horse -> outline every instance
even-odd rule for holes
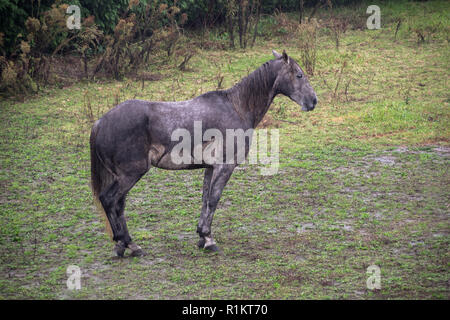
[[[211,227],[214,214],[223,190],[239,161],[210,161],[194,159],[196,145],[190,140],[191,153],[186,152],[185,156],[196,161],[175,161],[174,152],[177,142],[173,138],[174,131],[181,129],[190,134],[194,132],[194,123],[201,121],[202,133],[211,128],[225,135],[227,130],[231,129],[244,131],[255,128],[265,115],[276,95],[283,94],[301,106],[303,111],[312,111],[317,103],[317,97],[305,74],[297,62],[287,55],[285,51],[281,54],[273,50],[274,59],[267,61],[253,72],[229,89],[211,91],[186,101],[166,102],[157,102],[141,100],[128,100],[115,106],[94,123],[90,137],[91,175],[91,185],[95,202],[101,214],[106,217],[106,228],[115,244],[114,249],[116,256],[123,257],[126,249],[131,250],[131,256],[141,256],[147,254],[130,238],[124,214],[125,200],[128,192],[151,167],[170,170],[205,169],[203,185],[202,206],[197,231],[200,238],[196,246],[207,251],[219,251],[218,247],[212,236]],[[225,148],[216,154],[225,159],[228,149],[228,158],[236,159],[236,149]],[[247,156],[251,142],[251,137],[245,141],[245,157]],[[200,142],[201,150],[209,144]]]

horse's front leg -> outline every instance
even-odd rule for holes
[[[205,244],[206,241],[201,232],[204,221],[206,219],[207,211],[207,202],[209,195],[210,185],[213,172],[213,168],[211,166],[210,168],[206,168],[204,177],[203,186],[202,205],[202,209],[199,221],[197,228],[197,233],[199,233],[200,237],[200,239],[198,243],[198,247],[200,248],[204,248]]]
[[[219,251],[213,239],[211,231],[211,225],[215,211],[223,190],[231,175],[236,165],[220,165],[212,168],[211,172],[205,172],[205,183],[210,178],[209,187],[205,184],[203,189],[204,193],[203,197],[204,201],[201,216],[197,230],[200,236],[199,247],[212,251]]]

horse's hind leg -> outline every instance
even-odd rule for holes
[[[113,240],[116,242],[115,251],[118,256],[123,256],[126,248],[132,249],[132,255],[142,255],[143,251],[140,247],[133,243],[128,231],[124,213],[126,195],[129,191],[142,176],[145,172],[144,173],[131,175],[124,175],[118,176],[108,189],[100,194],[100,200],[104,208],[113,232]]]
[[[127,248],[131,250],[131,255],[134,256],[141,256],[145,255],[145,253],[140,246],[139,246],[132,241],[130,236],[129,235],[125,219],[124,211],[125,207],[125,204],[126,194],[119,199],[118,204],[119,219],[124,220],[120,223],[126,228],[124,228],[126,236],[129,240],[129,241],[126,245]],[[123,251],[124,249],[120,246],[119,250]]]

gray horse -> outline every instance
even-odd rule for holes
[[[94,197],[101,212],[106,215],[107,229],[115,242],[115,253],[119,256],[123,256],[126,248],[130,249],[132,257],[143,255],[144,251],[132,241],[128,231],[124,214],[125,200],[127,194],[136,183],[152,166],[169,170],[194,169],[205,168],[202,200],[203,204],[197,229],[200,239],[197,247],[216,252],[218,248],[212,238],[211,226],[215,210],[224,188],[234,169],[240,163],[236,161],[174,161],[174,149],[178,142],[173,140],[173,132],[181,129],[189,133],[194,134],[194,123],[202,123],[202,133],[209,129],[214,129],[225,136],[228,129],[247,131],[255,128],[263,118],[276,95],[284,94],[300,105],[305,112],[313,110],[317,102],[317,97],[306,76],[296,61],[288,56],[284,50],[282,55],[273,50],[275,59],[265,63],[230,89],[209,92],[187,101],[173,102],[154,102],[138,100],[128,100],[110,110],[93,125],[90,138],[91,158],[91,180]],[[188,143],[192,146],[188,159],[194,159],[195,140]],[[222,152],[216,154],[229,160],[228,148],[224,148]],[[245,156],[247,156],[251,142],[251,137],[245,141]],[[201,142],[201,150],[209,144]],[[231,154],[232,158],[236,160],[236,154]]]

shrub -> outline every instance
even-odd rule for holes
[[[0,91],[10,94],[36,92],[38,89],[39,82],[47,82],[49,75],[49,66],[48,59],[46,55],[60,46],[68,36],[66,25],[65,14],[68,4],[63,4],[59,5],[53,4],[49,10],[43,12],[38,18],[30,17],[24,23],[26,32],[26,36],[18,34],[16,40],[17,44],[10,49],[8,58],[6,50],[3,50],[2,63],[0,68],[2,83],[0,86]],[[3,38],[0,44],[4,43]]]
[[[308,75],[313,76],[315,68],[317,57],[317,42],[319,26],[316,19],[311,19],[311,20],[298,25],[297,29],[297,33],[299,37],[299,45],[301,57],[302,66],[306,71]]]
[[[95,70],[96,73],[102,70],[108,75],[112,75],[115,79],[120,79],[128,72],[135,71],[145,63],[147,63],[151,53],[158,43],[167,53],[168,57],[172,56],[176,49],[180,34],[179,26],[185,22],[187,17],[186,14],[180,14],[179,8],[175,6],[169,7],[164,3],[161,3],[157,0],[147,3],[131,0],[126,13],[126,17],[120,19],[114,29],[114,33],[105,37],[104,45],[105,49]],[[162,23],[167,20],[166,24]]]

